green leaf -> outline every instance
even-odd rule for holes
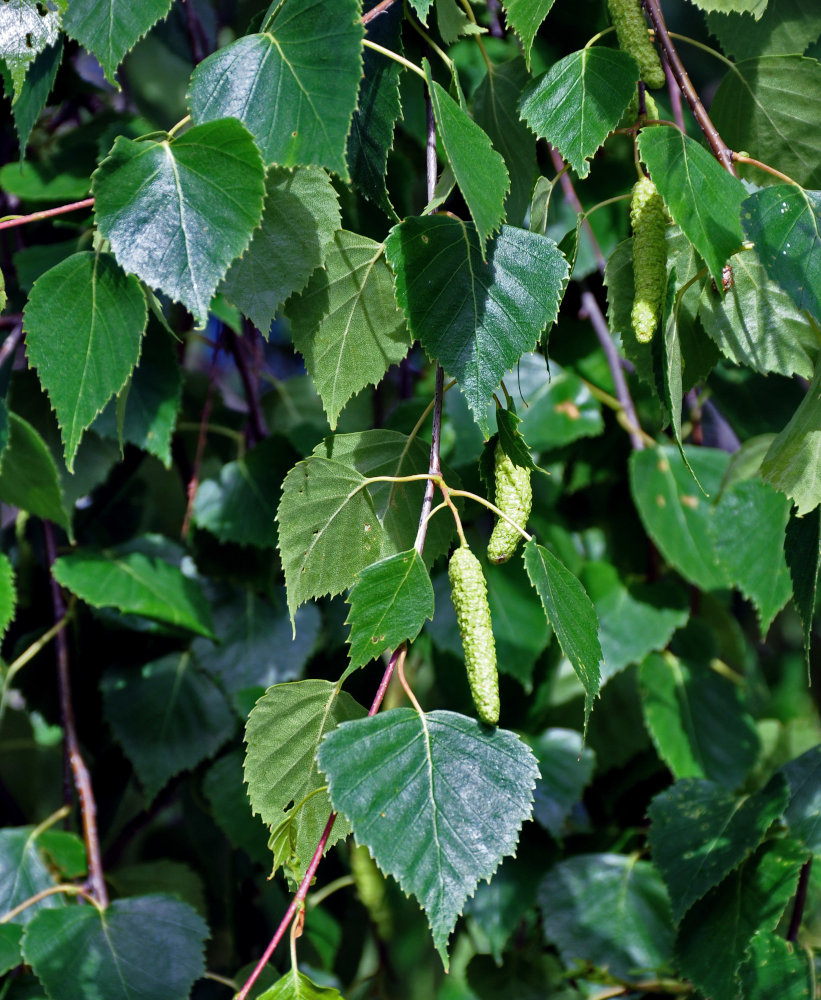
[[[789,516],[790,502],[760,479],[755,478],[736,483],[723,491],[713,512],[711,527],[715,552],[731,583],[754,604],[758,615],[761,633],[764,638],[775,616],[790,598],[792,591],[789,572],[784,555],[785,530]]]
[[[817,323],[821,321],[821,232],[821,192],[805,191],[792,185],[783,184],[770,187],[755,193],[745,200],[742,206],[741,222],[746,237],[754,242],[760,259],[769,277],[787,291],[798,309],[811,311]]]
[[[551,361],[550,378],[546,377],[544,357],[536,354],[521,357],[517,381],[527,405],[522,412],[522,432],[530,447],[537,451],[558,448],[585,437],[597,437],[604,429],[600,403],[594,398],[584,380],[572,371],[563,370]]]
[[[210,611],[198,583],[187,577],[175,566],[155,557],[133,552],[124,555],[106,554],[89,550],[78,550],[56,559],[52,567],[52,574],[58,583],[95,608],[114,607],[125,614],[135,614],[209,637],[214,637]]]
[[[632,56],[618,49],[591,47],[572,53],[554,64],[523,91],[520,106],[521,116],[535,133],[555,147],[581,178],[586,177],[590,169],[589,160],[617,126],[634,93],[639,77],[638,65]]]
[[[0,59],[4,60],[12,79],[14,88],[14,100],[19,98],[26,74],[38,55],[49,46],[56,45],[60,35],[61,19],[66,10],[68,0],[50,0],[46,3],[38,3],[33,0],[5,0],[0,12]]]
[[[261,216],[264,193],[264,167],[251,137],[241,123],[231,119],[196,126],[175,139],[132,141],[120,136],[92,177],[97,224],[121,267],[186,306],[201,326],[205,323],[211,298],[234,258],[246,249]]]
[[[290,971],[263,993],[259,995],[258,1000],[343,1000],[342,996],[336,989],[318,986],[299,970],[294,967]]]
[[[386,183],[388,155],[393,145],[394,127],[402,112],[399,85],[402,68],[399,63],[369,48],[362,51],[363,69],[356,106],[347,140],[346,159],[353,183],[364,196],[382,209],[392,219],[398,218],[391,204]],[[391,5],[369,21],[366,27],[366,39],[392,51],[402,53],[401,38],[402,11],[398,5]],[[373,9],[379,0],[367,0],[363,5],[363,14]]]
[[[584,567],[582,581],[594,607],[599,624],[599,636],[603,660],[602,674],[605,681],[632,663],[640,663],[650,651],[665,649],[675,631],[687,622],[689,611],[685,597],[680,590],[661,581],[648,584],[623,582],[614,566],[601,562],[587,562]]]
[[[787,292],[769,278],[755,252],[745,251],[734,256],[732,263],[733,283],[723,294],[715,290],[709,282],[704,285],[699,306],[699,315],[706,331],[727,358],[763,374],[774,372],[788,376],[795,374],[811,379],[820,344],[817,334]]]
[[[513,409],[496,408],[496,416],[498,435],[498,440],[504,451],[516,465],[536,471],[541,471],[532,458],[528,445],[519,429],[519,425],[522,421]]]
[[[807,514],[821,504],[821,360],[820,356],[815,376],[798,408],[789,422],[773,441],[760,467],[763,480],[789,497],[795,504],[799,516]]]
[[[779,776],[757,794],[737,798],[720,786],[705,780],[684,779],[654,798],[648,810],[651,825],[649,838],[654,862],[665,880],[672,902],[673,919],[678,923],[686,911],[750,855],[763,841],[770,827],[781,815],[787,803],[788,793],[786,782]]]
[[[252,449],[241,459],[223,464],[219,473],[219,482],[209,479],[203,480],[198,488],[192,510],[193,521],[199,527],[209,531],[222,541],[273,549],[277,545],[273,514],[285,471],[282,444],[276,437],[269,437]]]
[[[150,802],[171,778],[182,771],[192,769],[203,760],[214,755],[231,736],[236,725],[236,716],[228,704],[224,693],[187,651],[168,655],[136,669],[132,667],[116,667],[107,671],[102,682],[106,719],[135,770]]]
[[[715,551],[710,524],[712,509],[710,503],[702,494],[675,446],[670,445],[634,452],[630,457],[630,484],[634,502],[646,530],[668,562],[688,580],[704,590],[726,587],[728,583]],[[708,497],[717,493],[729,459],[726,453],[708,448],[686,448],[686,456]]]
[[[421,715],[411,709],[396,709],[342,726],[327,736],[319,748],[318,764],[327,775],[332,803],[349,818],[358,842],[367,846],[382,871],[395,877],[404,891],[414,893],[427,915],[436,947],[447,968],[447,943],[457,919],[480,879],[490,879],[503,857],[514,852],[520,828],[532,811],[532,791],[539,773],[531,751],[511,732],[486,726],[453,712],[437,711]],[[369,780],[361,780],[366,767]]]
[[[502,0],[507,22],[521,39],[528,70],[530,67],[530,55],[532,44],[541,24],[551,9],[555,0]]]
[[[26,201],[37,202],[67,202],[83,198],[88,195],[91,185],[89,173],[81,163],[67,163],[65,157],[58,163],[56,159],[49,161],[29,161],[21,163],[6,163],[0,170],[0,186],[7,193],[13,194]]]
[[[427,17],[433,0],[409,0],[411,6],[418,16],[423,25],[427,25]]]
[[[510,188],[505,203],[505,216],[512,224],[523,226],[529,205],[537,170],[536,145],[533,135],[519,117],[518,108],[519,97],[529,77],[524,61],[518,57],[497,65],[492,63],[474,95],[473,102],[474,119],[489,137],[494,147],[503,157],[510,179]]]
[[[535,923],[535,901],[538,877],[541,870],[534,857],[522,858],[521,853],[515,857],[505,859],[490,882],[480,882],[473,897],[467,900],[465,910],[470,922],[472,940],[478,941],[474,931],[477,927],[482,936],[487,939],[495,964],[501,968],[505,945],[514,933],[530,927]],[[505,978],[506,992],[498,996],[516,996],[518,1000],[525,1000],[524,996],[515,985]],[[476,995],[484,997],[488,995],[483,990],[478,990]],[[477,948],[485,951],[477,942]],[[545,985],[543,980],[539,985]]]
[[[738,787],[757,758],[759,745],[753,720],[743,708],[736,687],[709,667],[674,656],[670,653],[651,653],[640,666],[641,701],[646,725],[660,758],[665,762],[676,779],[691,777],[706,778],[730,790]]]
[[[486,260],[486,246],[488,238],[499,229],[504,217],[504,199],[510,187],[509,175],[502,156],[494,149],[488,136],[447,93],[439,84],[432,80],[429,63],[424,62],[430,96],[438,134],[476,228],[482,259]]]
[[[533,588],[524,567],[516,560],[502,567],[491,565],[484,566],[499,669],[517,679],[528,693],[532,688],[533,669],[550,641],[551,631],[540,600]],[[455,644],[457,655],[462,656],[461,639],[454,619]],[[441,614],[441,604],[436,615]]]
[[[331,811],[331,803],[315,761],[315,756],[323,736],[342,722],[362,717],[366,711],[350,696],[326,680],[307,680],[272,686],[257,703],[249,716],[246,728],[245,778],[253,809],[273,831],[285,820],[290,820],[290,836],[294,854],[293,867],[303,873],[319,841]],[[338,816],[327,842],[326,849],[349,834],[350,826]],[[275,868],[289,859],[275,856]]]
[[[34,826],[13,828],[9,827],[0,830],[0,914],[4,914],[38,893],[55,885],[56,881],[39,850],[38,838]],[[27,925],[40,910],[65,907],[64,898],[59,894],[47,896],[23,910],[13,918],[14,924]]]
[[[46,988],[52,1000],[84,1000],[95,995],[111,1000],[156,1000],[161,993],[163,1000],[187,1000],[193,983],[204,971],[203,951],[208,929],[201,917],[188,905],[168,896],[157,894],[114,901],[104,912],[88,905],[43,911],[28,925],[23,942],[24,956]]]
[[[489,435],[486,408],[501,378],[525,352],[533,350],[544,328],[554,321],[568,273],[568,264],[552,239],[505,225],[490,247],[484,262],[475,228],[450,217],[409,218],[392,230],[385,244],[387,258],[396,275],[396,296],[407,316],[412,335],[420,340],[427,355],[457,379],[483,434]]]
[[[140,284],[135,277],[125,275],[110,256],[87,251],[73,255],[54,267],[35,282],[24,313],[27,355],[49,397],[61,428],[67,468],[72,471],[75,456],[83,434],[112,396],[122,389],[138,360],[142,336],[147,322],[147,309]]]
[[[799,870],[808,856],[802,847],[789,840],[771,840],[762,845],[755,854],[689,910],[680,927],[676,947],[680,968],[697,988],[715,1000],[737,1000],[739,993],[738,970],[745,958],[748,947],[756,931],[773,931],[794,893]]]
[[[701,10],[707,12],[723,12],[750,13],[757,22],[762,17],[770,0],[690,0]]]
[[[528,575],[542,602],[547,618],[555,633],[564,654],[570,661],[585,690],[585,729],[588,722],[594,699],[598,693],[601,677],[599,665],[602,657],[598,636],[598,622],[593,605],[579,580],[548,550],[531,539],[524,547],[523,558]]]
[[[217,823],[234,846],[243,850],[255,861],[265,867],[269,862],[268,832],[261,819],[253,814],[246,792],[243,777],[243,754],[241,750],[235,750],[218,759],[208,770],[203,779],[203,789]]]
[[[4,976],[9,971],[22,963],[21,942],[23,931],[22,926],[11,924],[0,925],[0,976]]]
[[[748,150],[751,156],[768,163],[778,163],[778,168],[805,188],[821,188],[821,139],[818,128],[818,109],[812,95],[821,90],[821,62],[798,55],[761,56],[738,63],[724,77],[710,106],[710,116],[728,148]],[[761,172],[755,168],[753,179],[760,182]]]
[[[789,785],[790,800],[785,813],[785,819],[792,836],[810,851],[816,854],[821,850],[821,746],[816,746],[783,766],[780,771],[786,778]]]
[[[266,164],[324,166],[347,181],[349,177],[345,157],[346,142],[357,98],[362,69],[361,49],[364,33],[357,0],[286,0],[276,6],[262,34],[246,35],[202,61],[192,75],[189,102],[195,123],[230,117],[239,119],[254,136]]]
[[[532,744],[539,763],[540,777],[534,793],[533,818],[557,840],[561,839],[565,825],[572,811],[581,801],[583,791],[591,781],[595,763],[595,755],[590,748],[583,745],[582,735],[574,730],[552,728],[543,732]]]
[[[115,71],[126,54],[155,23],[166,16],[174,0],[146,0],[137,4],[124,0],[71,0],[63,21],[64,30],[97,57],[109,81],[116,86]]]
[[[70,513],[62,491],[57,466],[49,449],[37,431],[25,420],[13,413],[7,413],[4,405],[0,413],[8,419],[8,443],[0,456],[0,498],[6,503],[37,516],[54,521],[72,537]]]
[[[674,128],[643,129],[638,140],[640,154],[667,206],[673,219],[705,260],[716,283],[721,284],[722,269],[730,256],[738,250],[743,240],[739,214],[746,192],[740,181],[733,177],[700,145]]]
[[[260,226],[243,256],[232,265],[220,289],[266,337],[276,313],[288,297],[304,288],[312,272],[323,264],[340,221],[338,198],[328,175],[323,170],[308,168],[288,169],[270,167],[266,179],[266,198]]]
[[[629,980],[663,972],[672,957],[673,929],[666,889],[651,863],[616,854],[583,854],[554,865],[540,884],[539,900],[542,911],[545,939],[557,946],[563,961],[569,965],[575,961],[591,962],[619,978]]]
[[[37,55],[27,73],[21,89],[12,105],[12,111],[22,159],[32,130],[50,95],[61,62],[63,51],[62,43],[59,39],[55,45],[50,45]],[[0,73],[4,79],[9,100],[12,100],[13,88],[10,75],[4,63],[0,60]]]
[[[781,1000],[811,1000],[814,990],[814,978],[808,953],[796,943],[787,941],[777,933],[761,932],[754,934],[747,951],[748,958],[739,971],[743,1000],[768,1000],[776,996]]]
[[[709,14],[706,19],[708,30],[719,40],[723,51],[736,60],[742,60],[761,55],[779,55],[793,53],[801,53],[821,35],[821,12],[813,0],[769,0],[766,10],[757,22],[739,13],[734,12]]]
[[[350,609],[346,622],[350,627],[349,643],[350,647],[349,656],[351,668],[362,666],[381,654],[386,649],[394,649],[405,640],[414,641],[426,619],[432,619],[434,611],[434,596],[429,574],[419,553],[413,550],[398,553],[368,567],[360,572],[348,598]]]
[[[181,862],[164,859],[142,862],[106,871],[106,879],[112,885],[118,897],[130,897],[147,895],[153,893],[161,893],[174,896],[191,907],[202,916],[206,917],[207,909],[203,879],[192,868]]]
[[[456,4],[456,0],[436,0],[437,25],[443,41],[448,45],[454,44],[461,35],[475,35],[483,33],[487,30],[468,18],[464,10]]]
[[[326,255],[325,267],[315,272],[304,292],[288,305],[295,346],[303,356],[326,410],[331,428],[335,428],[339,414],[350,398],[368,385],[380,382],[388,368],[402,360],[410,347],[405,320],[394,299],[392,274],[383,258],[383,246],[363,236],[340,229],[335,235]]]
[[[17,602],[17,596],[14,571],[8,556],[0,552],[0,641],[4,637],[9,624],[13,621]]]
[[[64,830],[50,828],[38,836],[38,844],[48,861],[53,871],[58,872],[62,877],[75,879],[88,875],[88,868],[85,844],[81,836]]]
[[[803,625],[805,657],[809,670],[812,626],[821,569],[821,507],[817,507],[808,515],[800,517],[792,513],[786,529],[785,544],[785,555],[790,571],[793,588],[793,599]]]

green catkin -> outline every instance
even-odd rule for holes
[[[472,696],[479,718],[487,724],[496,725],[499,719],[500,707],[495,645],[485,579],[480,562],[467,546],[461,546],[455,550],[450,560],[448,572],[451,588],[451,593],[463,646],[467,675]]]
[[[657,326],[666,279],[666,244],[665,235],[667,219],[664,203],[653,182],[646,176],[637,182],[632,191],[630,216],[633,233],[633,265],[635,293],[631,316],[632,324],[637,340],[641,343],[650,343]]]
[[[622,123],[629,126],[633,125],[639,120],[638,103],[638,94],[635,90],[631,101],[626,111],[622,117]],[[649,92],[645,91],[645,99],[646,119],[651,120],[658,120],[660,116],[656,103],[653,97]]]
[[[495,481],[495,505],[504,513],[523,528],[526,524],[530,514],[532,500],[532,492],[529,469],[515,465],[498,443],[494,453]],[[522,538],[521,534],[503,518],[499,518],[493,530],[488,544],[487,553],[489,560],[496,565],[509,560]]]
[[[647,24],[641,6],[640,0],[607,0],[610,16],[616,31],[620,48],[634,58],[639,65],[640,77],[647,87],[658,89],[665,86],[666,78],[658,53],[648,35]]]

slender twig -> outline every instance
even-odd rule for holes
[[[23,317],[22,313],[13,313],[0,316],[0,327],[13,327],[22,322]]]
[[[681,91],[677,84],[665,52],[663,52],[663,64],[665,72],[670,100],[674,119],[678,127],[683,133],[686,132],[683,112]]]
[[[99,906],[98,901],[80,886],[70,883],[51,886],[36,893],[0,916],[0,925],[10,922],[16,917],[30,907],[51,896],[57,894],[81,896],[94,905]]]
[[[658,0],[643,0],[645,8],[655,31],[657,41],[662,46],[674,78],[689,105],[694,116],[716,157],[725,169],[734,176],[738,176],[732,162],[732,152],[725,144],[703,105],[678,54],[674,44],[668,32]]]
[[[89,772],[81,753],[77,732],[70,688],[69,657],[67,635],[63,628],[56,633],[56,644],[60,706],[65,738],[65,749],[79,799],[85,844],[88,861],[89,879],[92,894],[102,909],[108,906],[108,900],[102,865],[99,839],[96,822],[96,805]],[[60,587],[55,578],[50,573],[50,583],[55,622],[61,621],[66,615],[66,607]],[[43,524],[47,558],[50,571],[56,557],[56,541],[54,525],[49,521],[44,519]]]
[[[207,55],[208,41],[201,21],[192,0],[183,0],[183,5],[185,10],[188,33],[193,63],[196,67]]]
[[[186,538],[190,525],[194,501],[199,483],[199,476],[207,437],[216,379],[218,357],[222,340],[220,335],[214,346],[209,375],[209,381],[201,416],[200,427],[195,454],[193,470],[187,486],[187,503],[181,533],[181,538]]]
[[[411,70],[426,81],[425,73],[413,63],[397,53],[378,44],[366,38],[363,41],[363,46],[371,49]]]
[[[256,328],[248,321],[243,322],[244,337],[241,339],[231,331],[229,338],[230,347],[245,390],[246,401],[249,409],[249,436],[252,444],[258,443],[268,436],[267,426],[260,406],[259,389],[259,371],[261,367],[256,339],[257,335]],[[254,353],[253,364],[253,371],[248,362],[248,355]]]
[[[366,25],[372,20],[389,9],[397,0],[382,0],[371,9],[371,10],[364,14],[361,19],[362,23]]]
[[[2,688],[0,695],[0,726],[4,717],[8,693],[11,683],[16,673],[26,665],[32,659],[65,627],[71,616],[71,609],[38,639],[33,643],[9,665],[3,677]]]
[[[811,856],[802,867],[799,877],[793,910],[787,934],[787,940],[793,942],[797,941],[807,897],[812,861]]]
[[[5,339],[0,347],[0,368],[4,365],[7,359],[15,353],[23,334],[23,327],[21,321],[19,324]]]
[[[91,207],[94,203],[94,198],[88,198],[88,199],[46,210],[39,211],[25,216],[13,216],[0,221],[0,230],[7,229],[48,218]]]
[[[489,21],[489,32],[492,37],[505,38],[505,30],[500,17],[500,10],[501,6],[499,0],[487,0],[487,6]]]
[[[758,168],[785,182],[798,187],[800,186],[797,181],[773,167],[769,165],[742,153],[732,152],[732,158],[734,162],[749,164]]]

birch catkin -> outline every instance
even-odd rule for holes
[[[657,326],[666,279],[666,244],[665,235],[667,219],[664,203],[655,186],[650,178],[644,177],[637,182],[632,191],[630,216],[633,233],[634,302],[631,315],[632,325],[637,339],[641,344],[650,342]]]
[[[646,86],[655,89],[665,86],[666,78],[658,53],[648,35],[647,24],[641,6],[640,0],[607,0],[610,16],[616,31],[620,48],[634,58],[638,64],[640,78]]]

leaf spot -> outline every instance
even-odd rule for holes
[[[657,506],[663,509],[666,505],[666,499],[662,494],[657,494],[655,500]]]
[[[694,510],[698,508],[699,502],[697,497],[689,495],[682,495],[681,500],[682,504]]]
[[[577,405],[571,400],[566,400],[554,406],[554,411],[557,413],[562,413],[572,420],[579,420],[581,413]]]

